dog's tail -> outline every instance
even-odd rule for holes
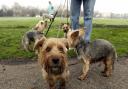
[[[24,35],[21,40],[21,48],[24,50],[28,51],[26,43],[26,36]]]

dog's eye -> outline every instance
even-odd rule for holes
[[[40,23],[43,24],[43,22]]]
[[[50,52],[52,48],[51,47],[47,47],[46,50],[48,52]]]
[[[64,52],[64,51],[63,47],[58,47],[59,51]]]

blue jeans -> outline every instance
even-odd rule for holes
[[[79,20],[81,5],[83,1],[83,5],[84,17],[84,26],[86,27],[85,30],[86,30],[84,39],[85,39],[86,42],[89,42],[90,40],[90,38],[92,30],[92,21],[93,13],[95,2],[95,0],[71,0],[71,25],[73,30],[80,28],[79,27]]]

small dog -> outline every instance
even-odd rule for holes
[[[29,46],[32,44],[30,43],[37,41],[35,40],[42,38],[40,37],[44,37],[43,36],[42,30],[43,32],[44,30],[47,26],[47,21],[39,21],[36,25],[32,30],[26,32],[23,37],[22,40],[22,45],[24,49],[24,50],[28,51],[32,51],[32,50]]]
[[[68,31],[71,31],[71,27],[69,23],[63,23],[62,22],[61,27],[64,33],[64,37],[67,38],[67,35]]]
[[[68,47],[66,42],[68,42],[63,40],[65,39],[61,38],[48,38],[42,37],[41,39],[35,42],[34,50],[38,50],[38,61],[42,68],[42,74],[44,79],[46,79],[49,84],[50,89],[55,89],[55,85],[58,80],[60,80],[60,88],[58,89],[65,89],[65,84],[68,78],[69,74],[68,66],[67,57],[67,47]]]
[[[84,30],[82,32],[82,28],[81,30],[70,31],[67,36],[67,38],[69,42],[69,46],[75,48],[83,61],[83,65],[82,74],[79,78],[80,80],[84,80],[86,78],[88,70],[89,70],[89,67],[91,63],[102,62],[104,63],[105,67],[103,72],[102,72],[104,76],[109,77],[112,73],[112,71],[114,67],[114,61],[116,60],[117,56],[116,51],[112,44],[109,42],[105,40],[101,39],[97,39],[92,42],[91,42],[88,44],[86,44],[84,40],[82,38]],[[82,48],[81,46],[82,44]]]

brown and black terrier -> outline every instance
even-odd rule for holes
[[[64,37],[67,38],[67,35],[68,31],[71,31],[71,27],[69,23],[61,23],[61,27],[64,33]]]
[[[46,79],[49,84],[50,89],[55,89],[56,82],[59,81],[60,83],[60,88],[58,89],[65,89],[65,84],[68,78],[69,74],[68,66],[67,57],[67,47],[68,47],[66,42],[67,42],[65,38],[46,38],[44,37],[40,39],[41,40],[36,41],[34,48],[34,49],[38,50],[38,61],[42,68],[42,74],[44,79]]]
[[[46,29],[47,25],[47,21],[40,20],[34,27],[33,29],[28,31],[23,35],[22,40],[22,46],[24,50],[29,51],[33,51],[30,46],[30,45],[38,39],[39,39],[44,36],[42,32]]]
[[[81,76],[79,78],[80,80],[84,80],[86,78],[89,68],[90,64],[93,63],[99,62],[103,62],[103,63],[105,66],[104,71],[102,72],[104,76],[109,77],[112,73],[112,71],[114,67],[114,61],[116,60],[117,56],[116,51],[114,47],[109,41],[102,39],[97,39],[89,43],[90,44],[85,43],[84,39],[81,37],[83,37],[85,32],[84,33],[84,29],[79,29],[77,30],[68,32],[67,37],[69,43],[69,47],[72,47],[76,49],[80,57],[79,58],[83,60],[83,67]]]

